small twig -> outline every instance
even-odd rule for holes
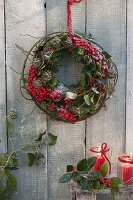
[[[29,114],[28,114],[24,116],[27,117],[33,113],[36,107],[36,104],[33,109]]]
[[[43,37],[36,37],[29,34],[20,34],[20,35],[25,37],[26,36],[37,39],[39,39]]]

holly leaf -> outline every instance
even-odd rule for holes
[[[8,135],[12,135],[13,131],[13,124],[11,122],[7,122],[7,127]]]
[[[54,135],[50,133],[48,133],[49,146],[50,145],[55,145],[57,141],[57,136]]]
[[[44,133],[40,133],[36,139],[34,140],[38,142],[41,141],[42,141],[43,136],[46,134],[46,130]]]
[[[97,180],[102,177],[100,172],[92,172],[88,174],[88,179],[90,180],[94,180],[92,181]]]
[[[98,157],[92,157],[88,159],[88,171],[95,165],[97,158]]]
[[[117,195],[119,192],[119,187],[112,187],[111,190],[111,194],[113,195]]]
[[[74,105],[80,105],[84,103],[84,99],[82,94],[81,94],[76,97],[76,98],[73,102]]]
[[[91,104],[90,100],[89,95],[85,95],[84,98],[85,102],[89,107]]]
[[[80,181],[79,185],[80,184],[82,190],[91,190],[93,187],[93,182],[84,177],[80,176],[79,181]]]
[[[112,187],[118,187],[122,182],[122,180],[121,179],[117,177],[113,177],[113,179],[112,177],[110,183]]]
[[[67,165],[67,171],[69,172],[73,171],[74,167],[73,169],[73,165]]]
[[[34,164],[35,160],[35,154],[31,153],[27,153],[28,157],[28,166],[30,167]]]
[[[66,173],[68,174],[64,174],[60,179],[59,182],[62,183],[66,183],[70,181],[72,177],[72,173]]]
[[[88,163],[87,159],[84,159],[80,161],[77,165],[77,170],[79,171],[83,171],[87,170],[88,164]]]
[[[106,163],[102,165],[100,171],[102,175],[102,177],[103,177],[107,176],[108,172],[108,164]]]

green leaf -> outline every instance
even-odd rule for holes
[[[90,100],[89,95],[85,95],[84,98],[85,102],[89,107],[91,104]]]
[[[110,183],[112,187],[117,187],[122,183],[121,179],[117,177],[113,177],[113,179],[112,177]]]
[[[12,135],[13,131],[13,124],[11,122],[7,122],[7,127],[8,135]]]
[[[40,152],[36,152],[35,155],[35,160],[36,162],[40,160],[40,159],[44,158],[44,154],[43,154]],[[36,164],[37,164],[38,163],[36,163]]]
[[[55,145],[57,141],[57,136],[54,135],[50,133],[48,133],[49,146],[50,145]]]
[[[73,171],[73,165],[67,165],[67,171],[69,172]]]
[[[80,185],[82,190],[91,190],[93,187],[93,182],[84,177],[81,176],[79,180],[80,182],[80,184],[78,185]]]
[[[10,172],[10,170],[3,170],[2,168],[2,172],[0,169],[0,199],[5,200],[6,200],[10,199],[15,191],[16,191],[17,187],[17,180],[15,176],[11,174],[13,173]]]
[[[50,83],[52,88],[53,88],[57,85],[58,81],[59,80],[55,77],[53,77],[51,81],[48,83]]]
[[[119,187],[112,187],[111,190],[111,194],[113,195],[117,195],[119,192]]]
[[[96,182],[95,180],[93,184],[94,188],[94,189],[98,190],[101,189],[101,185],[99,181],[100,180],[96,180]]]
[[[102,177],[100,172],[92,172],[88,174],[88,179],[91,180],[97,180]]]
[[[80,105],[84,103],[84,99],[83,94],[80,94],[80,96],[79,94],[73,102],[73,105]]]
[[[97,159],[97,157],[92,157],[88,159],[88,172],[91,168],[92,170],[92,168],[95,164]]]
[[[40,133],[36,139],[34,140],[36,141],[40,142],[38,141],[42,141],[43,136],[46,134],[46,130],[44,133]]]
[[[35,160],[35,154],[31,153],[27,153],[28,157],[28,166],[30,167],[34,164]]]
[[[70,181],[72,177],[72,173],[66,173],[68,174],[64,174],[60,179],[59,182],[62,183],[66,183]]]
[[[78,171],[82,171],[87,170],[88,164],[88,163],[87,159],[84,159],[80,161],[77,165],[77,169]]]
[[[108,164],[106,163],[102,165],[100,171],[102,175],[102,177],[103,177],[107,176],[109,168],[108,170]]]
[[[44,154],[43,154],[40,152],[35,152],[35,154],[33,153],[27,153],[28,157],[28,166],[30,167],[34,164],[38,165],[40,160],[44,158]]]

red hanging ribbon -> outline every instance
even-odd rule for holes
[[[80,0],[68,0],[67,5],[67,14],[68,18],[67,23],[68,28],[69,36],[72,41],[73,38],[73,34],[72,21],[71,7],[74,3],[79,3],[82,1]]]

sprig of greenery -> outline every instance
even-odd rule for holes
[[[29,161],[27,163],[30,168],[33,165],[38,165],[42,163],[44,164],[45,155],[41,152],[42,146],[55,145],[58,137],[47,131],[47,130],[42,133],[40,133],[34,141],[30,143],[28,143],[15,149],[14,150],[13,143],[11,137],[13,133],[13,125],[12,120],[16,118],[17,116],[17,114],[15,110],[10,110],[10,112],[8,112],[8,115],[2,119],[2,121],[6,119],[7,119],[7,124],[8,138],[11,143],[12,149],[10,153],[0,154],[0,199],[5,200],[9,200],[12,196],[15,191],[16,193],[17,187],[17,180],[12,171],[17,170],[19,169],[18,162],[18,158],[17,153],[21,151],[27,154],[28,160]],[[31,149],[31,151],[28,150]]]
[[[119,192],[119,187],[122,183],[121,179],[117,177],[109,178],[108,175],[108,166],[106,163],[102,165],[100,171],[93,171],[93,168],[96,162],[97,158],[98,157],[92,157],[88,159],[84,159],[80,161],[79,162],[75,168],[73,165],[68,165],[67,168],[67,173],[65,174],[61,177],[59,182],[62,183],[66,183],[72,180],[76,182],[78,186],[81,190],[87,190],[91,191],[95,193],[97,192],[101,192],[105,189],[110,188],[112,194],[115,194]]]

